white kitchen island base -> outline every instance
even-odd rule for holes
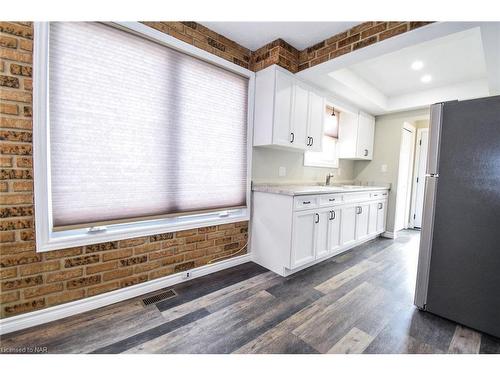
[[[253,199],[251,245],[254,261],[280,275],[287,276],[352,248],[377,237],[385,231],[386,209],[388,194],[387,189],[370,187],[363,191],[341,191],[310,195],[293,195],[281,192],[277,193],[258,191],[253,191]]]

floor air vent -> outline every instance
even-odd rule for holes
[[[167,289],[169,290],[164,290],[157,293],[151,296],[142,299],[144,306],[150,305],[177,296],[177,294],[171,289]]]

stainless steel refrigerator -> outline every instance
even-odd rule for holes
[[[415,305],[419,308],[472,328],[500,337],[500,95],[480,99],[440,103],[431,106],[431,110],[426,181],[415,299]]]

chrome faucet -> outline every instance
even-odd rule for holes
[[[327,186],[330,185],[331,180],[334,176],[334,174],[333,173],[329,173],[326,177],[326,181],[325,185]]]

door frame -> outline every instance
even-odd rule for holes
[[[403,126],[401,128],[400,149],[398,161],[398,182],[396,191],[394,232],[398,232],[397,231],[409,228],[409,224],[411,208],[411,193],[413,177],[413,169],[415,154],[415,148],[416,128],[414,124],[404,120]],[[410,143],[410,148],[409,152],[410,158],[408,167],[407,186],[405,194],[404,201],[399,201],[398,199],[400,194],[404,192],[400,191],[399,181],[401,170],[401,156],[403,149],[403,135],[405,131],[410,132],[412,139]],[[397,227],[399,215],[403,214],[403,223],[401,228]],[[402,208],[398,205],[398,201],[405,204]]]
[[[410,219],[409,223],[411,228],[415,228],[414,221],[414,216],[416,212],[417,190],[417,184],[416,180],[418,176],[418,171],[420,166],[421,160],[420,161],[421,155],[421,145],[417,145],[417,143],[422,137],[422,132],[429,132],[429,127],[425,128],[417,128],[415,147],[415,154],[413,170],[411,201]],[[425,184],[425,179],[423,179],[423,183]],[[428,162],[424,159],[424,163]]]

